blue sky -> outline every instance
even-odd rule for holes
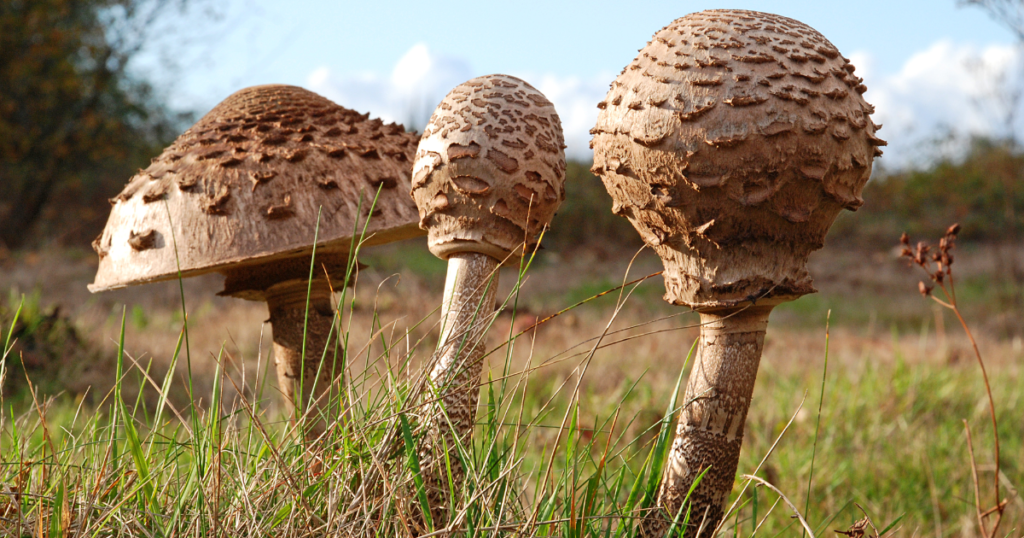
[[[869,88],[866,98],[878,106],[880,119],[888,126],[881,133],[893,143],[887,155],[891,167],[913,162],[930,140],[952,130],[960,134],[997,132],[1002,128],[1003,109],[983,101],[1000,92],[999,77],[1015,80],[1021,60],[1011,33],[978,8],[959,8],[954,0],[763,1],[589,2],[520,1],[514,2],[429,2],[292,0],[229,0],[221,9],[225,18],[211,26],[217,30],[176,55],[183,68],[170,84],[175,105],[205,111],[237,89],[254,84],[289,83],[313,89],[347,106],[392,120],[422,122],[449,88],[471,77],[498,72],[526,78],[552,99],[564,121],[569,155],[586,158],[587,134],[607,85],[657,30],[686,13],[713,8],[739,8],[773,12],[801,20],[820,31],[854,62]]]

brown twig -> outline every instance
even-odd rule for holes
[[[871,527],[874,532],[876,538],[881,538],[881,534],[878,531],[869,515],[863,507],[858,503],[854,502],[854,505],[864,514],[867,524]]]
[[[994,481],[994,488],[995,500],[998,514],[990,536],[995,536],[1003,513],[1002,508],[997,508],[1004,504],[1000,499],[999,479],[1000,469],[1000,446],[994,400],[986,368],[975,340],[965,321],[956,305],[954,296],[953,305],[953,310],[965,331],[970,341],[982,373],[989,405],[990,416],[993,427],[995,476]],[[952,276],[950,274],[950,288],[953,288]],[[985,513],[990,514],[991,510]]]
[[[985,525],[980,502],[980,491],[977,465],[974,454],[972,437],[969,426],[966,420],[962,420],[965,430],[968,451],[971,463],[972,479],[975,492],[975,501],[976,513],[978,520],[979,526],[982,532],[983,536],[989,536]]]

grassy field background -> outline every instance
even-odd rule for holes
[[[791,425],[758,474],[784,491],[802,509],[807,498],[812,449],[816,455],[807,518],[821,537],[863,518],[858,503],[880,527],[898,519],[893,536],[975,536],[974,495],[962,420],[971,425],[983,493],[992,491],[992,439],[983,384],[968,344],[953,317],[916,293],[917,276],[888,244],[875,249],[839,243],[813,255],[811,267],[819,293],[782,306],[773,313],[747,426],[739,472],[752,472],[792,418]],[[624,282],[661,270],[655,254],[623,249],[619,252],[544,252],[527,274],[516,299],[517,316],[499,314],[489,335],[491,385],[485,378],[480,427],[487,429],[486,411],[492,390],[507,391],[498,407],[533,424],[521,440],[517,487],[525,507],[537,500],[548,463],[558,480],[579,479],[565,490],[584,491],[606,445],[611,447],[607,469],[634,480],[656,437],[685,357],[697,333],[697,316],[663,303],[660,276],[636,285],[616,316],[618,291],[587,303],[521,336],[509,354],[502,343],[534,321]],[[35,476],[38,499],[56,499],[55,481],[44,472],[47,450],[79,444],[79,450],[55,449],[83,467],[97,462],[83,452],[81,436],[108,420],[122,313],[126,316],[125,363],[147,365],[158,383],[166,372],[182,327],[181,295],[175,281],[92,296],[85,289],[96,267],[92,253],[58,249],[22,252],[5,259],[0,289],[10,290],[3,313],[5,330],[23,293],[22,336],[8,359],[0,449],[5,463],[2,480],[10,492],[25,473]],[[343,319],[355,353],[350,363],[376,395],[393,376],[411,378],[432,347],[445,266],[416,241],[366,250],[360,259],[364,264]],[[959,297],[987,361],[1001,425],[1003,493],[1011,500],[1000,536],[1024,536],[1024,504],[1016,491],[1024,481],[1024,377],[1020,311],[1002,309],[1000,290],[1014,290],[1015,283],[1000,271],[1007,257],[1023,254],[1006,247],[965,243],[958,252]],[[208,409],[217,390],[225,419],[246,430],[234,386],[217,375],[224,372],[250,387],[257,375],[265,376],[270,342],[265,305],[217,297],[219,277],[199,277],[182,282],[189,321],[191,386],[199,409]],[[724,533],[749,537],[776,497],[761,488],[746,493]],[[151,387],[139,393],[140,374],[130,370],[120,388],[123,400],[134,406],[143,433],[160,396]],[[282,446],[290,446],[272,380],[259,396],[243,390],[248,401],[259,401],[263,419]],[[781,505],[764,522],[757,536],[793,535],[798,527]],[[188,410],[188,365],[179,359],[169,399],[177,409]],[[623,506],[629,487],[604,485],[607,506]],[[578,412],[572,438],[559,428],[570,405]],[[579,381],[580,366],[607,324],[609,330]],[[511,292],[517,273],[503,269],[501,297]],[[824,372],[826,318],[830,325],[828,372]],[[568,511],[574,497],[567,493],[553,510]],[[14,506],[9,499],[0,514],[10,524]],[[814,442],[819,397],[822,410],[816,449]],[[33,402],[25,371],[39,390]],[[603,536],[600,518],[589,532]],[[528,384],[518,373],[531,366]],[[144,523],[124,521],[123,530]],[[236,493],[240,485],[218,485]],[[292,463],[302,467],[300,450]],[[578,401],[571,391],[579,380]]]
[[[0,511],[0,536],[406,536],[431,532],[415,526],[421,502],[413,435],[400,427],[420,413],[413,391],[435,344],[445,264],[428,253],[423,240],[365,250],[358,260],[367,265],[340,304],[351,414],[318,446],[306,447],[292,435],[274,381],[266,305],[218,297],[221,277],[208,276],[93,295],[86,290],[98,263],[88,244],[105,226],[109,197],[196,118],[199,111],[177,111],[168,103],[174,85],[158,84],[130,65],[152,35],[169,36],[180,45],[219,33],[189,17],[167,20],[177,2],[52,2],[9,2],[0,12],[5,47],[0,82],[7,106],[0,106]],[[975,500],[990,507],[995,483],[1008,504],[998,536],[1024,537],[1024,301],[1024,146],[1012,128],[996,138],[961,140],[954,129],[913,150],[924,160],[906,169],[886,169],[890,156],[877,161],[858,213],[842,213],[809,265],[819,291],[774,311],[746,428],[740,469],[777,486],[806,518],[815,536],[831,536],[867,515],[886,536],[978,537]],[[488,334],[489,355],[474,444],[447,451],[464,462],[471,480],[452,494],[457,527],[472,535],[637,536],[636,518],[652,505],[676,401],[675,389],[698,331],[696,315],[663,303],[660,276],[587,302],[513,339],[542,318],[662,268],[628,223],[610,213],[611,201],[587,162],[569,162],[565,198],[535,264],[520,282],[515,271],[503,270],[500,296],[511,298]],[[986,393],[972,350],[951,313],[917,293],[920,276],[899,259],[899,233],[934,242],[955,221],[963,226],[954,266],[960,305],[987,362],[1003,445],[998,477]],[[799,531],[791,510],[773,493],[738,480],[723,536],[795,536]],[[988,91],[971,106],[994,106],[1012,119],[1016,96]],[[165,42],[161,72],[174,73],[177,46]],[[976,465],[972,467],[964,425],[972,428]],[[1003,3],[965,1],[996,12]],[[211,3],[203,20],[216,23],[218,11]]]

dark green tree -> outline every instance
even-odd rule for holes
[[[0,249],[21,247],[46,237],[75,242],[86,241],[103,226],[107,211],[103,199],[114,194],[133,172],[182,129],[182,118],[167,110],[150,83],[134,75],[128,67],[172,15],[184,13],[186,0],[3,0],[0,4]]]

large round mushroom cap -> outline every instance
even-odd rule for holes
[[[533,247],[541,230],[548,224],[564,198],[565,160],[561,123],[552,103],[528,83],[508,75],[490,75],[473,79],[454,88],[435,110],[419,144],[413,171],[412,194],[419,209],[420,227],[429,231],[429,249],[443,260],[458,252],[478,252],[508,263]]]
[[[874,109],[861,97],[866,89],[850,64],[828,40],[807,25],[786,17],[750,11],[712,10],[684,16],[658,32],[612,84],[593,130],[594,172],[600,175],[614,202],[613,212],[628,218],[665,261],[666,301],[701,308],[732,306],[758,297],[783,300],[814,291],[805,265],[810,252],[821,247],[828,230],[841,208],[854,210],[862,204],[861,192],[882,144],[869,117]]]
[[[183,134],[145,169],[136,174],[116,198],[106,227],[93,244],[100,258],[96,280],[90,287],[93,292],[177,277],[179,266],[183,277],[214,271],[229,274],[225,293],[253,299],[260,299],[262,289],[283,279],[307,275],[319,208],[318,261],[348,252],[353,234],[359,235],[377,196],[367,232],[369,245],[422,235],[417,227],[417,207],[408,200],[413,155],[417,136],[396,124],[388,124],[342,107],[314,93],[294,86],[271,85],[246,88],[225,99]],[[261,271],[245,270],[263,264]]]

